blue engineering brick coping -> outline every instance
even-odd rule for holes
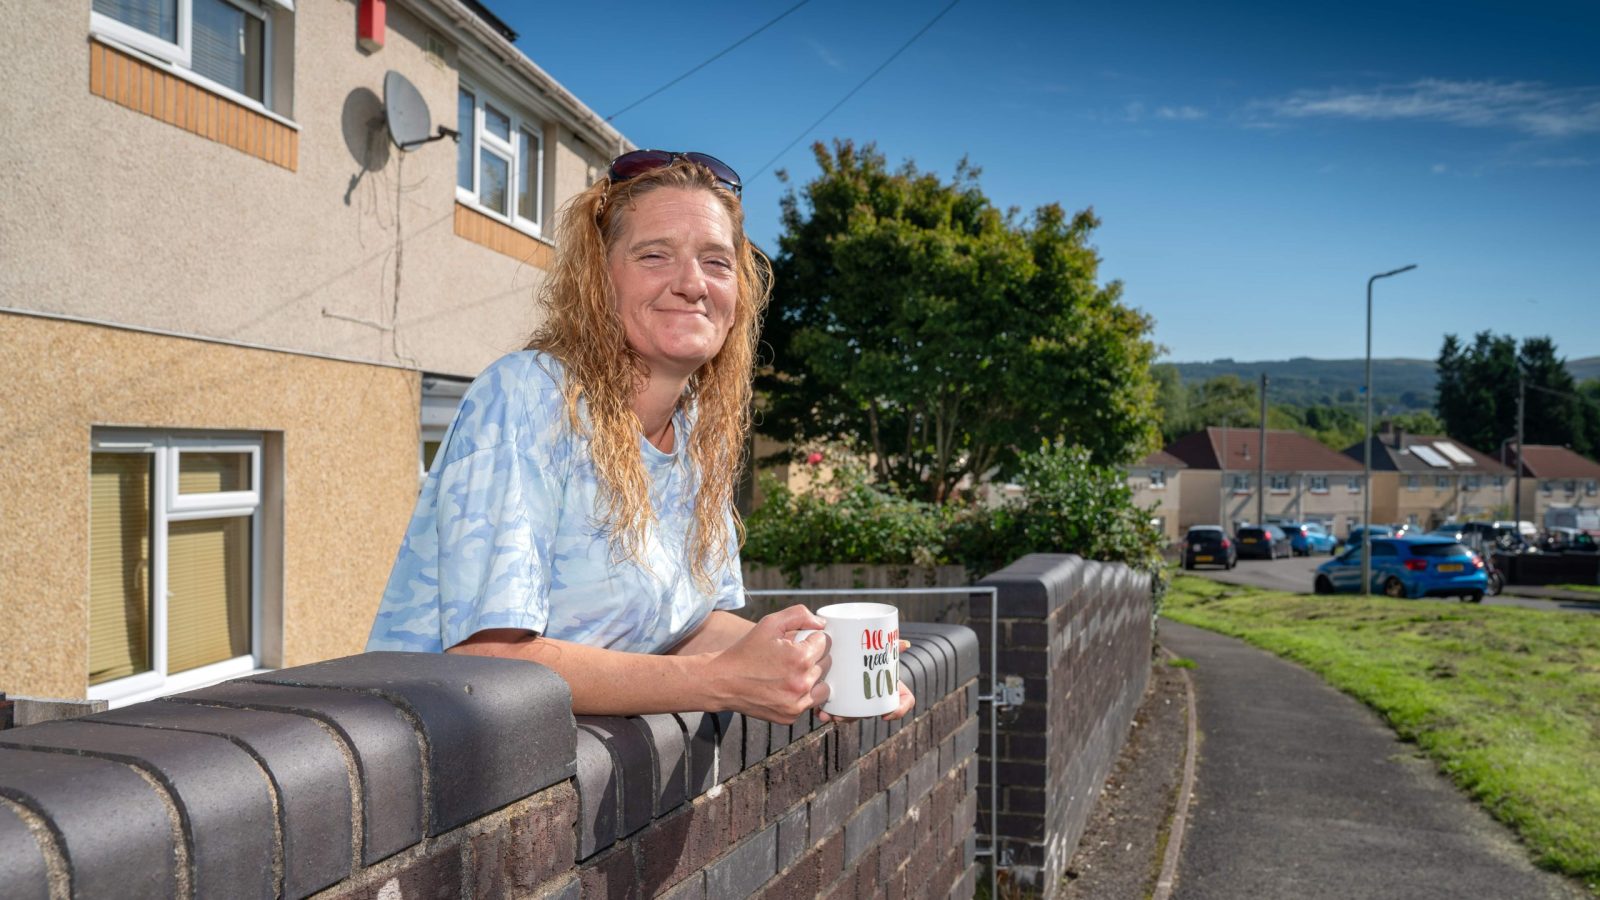
[[[350,880],[372,867],[561,782],[572,782],[578,800],[574,864],[596,855],[824,726],[812,715],[787,727],[732,713],[689,713],[640,717],[573,717],[569,688],[554,672],[533,663],[454,654],[368,653],[257,675],[85,718],[0,731],[0,870],[7,872],[6,896],[50,896],[52,866],[75,897],[303,896]],[[755,884],[792,865],[824,827],[846,829],[859,851],[885,828],[887,793],[858,812],[858,775],[853,763],[979,674],[977,637],[965,627],[907,623],[903,630],[916,647],[902,656],[902,677],[919,692],[919,705],[901,725],[869,720],[825,736],[823,754],[834,754],[816,798],[779,813],[679,887],[690,893]]]

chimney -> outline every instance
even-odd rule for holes
[[[1405,431],[1402,426],[1396,425],[1393,428],[1393,447],[1398,450],[1404,448],[1404,441]]]

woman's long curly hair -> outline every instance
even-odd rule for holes
[[[662,187],[710,191],[725,207],[734,232],[737,294],[732,325],[720,352],[692,376],[679,408],[693,407],[695,415],[687,450],[695,478],[694,526],[689,542],[692,578],[703,591],[713,590],[712,575],[730,561],[730,547],[743,538],[737,512],[731,517],[738,535],[729,534],[729,517],[750,429],[753,369],[761,317],[769,300],[772,280],[769,260],[745,237],[741,201],[704,167],[682,159],[667,166],[616,184],[605,177],[575,197],[563,210],[556,232],[557,258],[540,298],[548,316],[527,345],[557,358],[565,367],[564,393],[569,423],[579,433],[587,432],[600,489],[599,505],[614,558],[642,561],[645,537],[655,519],[649,493],[650,481],[640,451],[641,424],[630,404],[649,374],[643,359],[626,342],[624,326],[615,308],[607,258],[636,199]],[[586,406],[588,423],[579,418],[579,400]]]

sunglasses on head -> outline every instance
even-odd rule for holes
[[[711,172],[718,182],[738,196],[742,196],[742,184],[738,175],[729,165],[707,154],[696,152],[684,153],[651,149],[643,149],[629,152],[614,159],[609,166],[608,175],[612,182],[628,181],[649,171],[666,167],[680,159],[703,166]]]

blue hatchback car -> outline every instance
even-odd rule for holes
[[[1370,541],[1372,556],[1372,590],[1395,598],[1418,598],[1430,596],[1456,596],[1471,602],[1480,602],[1487,589],[1488,577],[1483,560],[1462,544],[1448,539],[1418,536],[1409,538],[1374,538]],[[1360,592],[1362,547],[1356,543],[1349,550],[1318,568],[1314,583],[1315,593]]]
[[[1333,554],[1337,544],[1336,539],[1324,529],[1322,525],[1315,523],[1291,523],[1282,526],[1290,535],[1292,552],[1297,556],[1307,556],[1321,554]]]

